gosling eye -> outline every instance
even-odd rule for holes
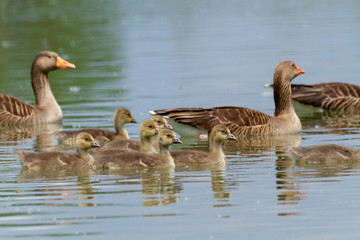
[[[89,138],[85,138],[86,141],[89,141]]]
[[[169,138],[171,138],[171,135],[169,134],[166,136]]]
[[[51,59],[52,58],[49,54],[48,58]]]
[[[156,122],[159,124],[161,124],[161,121]]]
[[[154,127],[151,125],[147,126],[151,129]]]

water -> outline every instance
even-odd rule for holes
[[[294,104],[303,124],[303,134],[272,139],[245,139],[239,144],[230,144],[225,147],[228,160],[227,169],[179,168],[174,170],[114,171],[69,171],[23,172],[13,152],[16,147],[31,151],[72,150],[56,144],[48,133],[57,129],[75,129],[81,127],[95,127],[112,128],[112,116],[116,107],[127,106],[139,122],[149,117],[148,110],[178,107],[206,107],[226,105],[244,106],[272,114],[274,109],[271,90],[263,87],[265,83],[270,83],[277,62],[290,59],[307,72],[293,81],[297,83],[314,83],[334,81],[356,83],[360,75],[359,1],[214,1],[155,1],[9,1],[5,0],[0,2],[0,87],[2,92],[33,102],[29,74],[31,62],[37,52],[46,49],[55,51],[78,67],[74,70],[58,70],[49,75],[52,89],[64,113],[63,125],[51,125],[36,129],[0,129],[0,238],[9,239],[17,238],[36,239],[42,238],[69,239],[77,238],[90,239],[236,239],[240,236],[245,239],[359,239],[359,164],[299,165],[288,159],[281,150],[283,145],[294,143],[304,146],[330,143],[359,147],[359,122],[357,117],[334,117],[317,109]],[[206,143],[183,138],[183,147],[206,149]],[[129,124],[128,129],[131,138],[138,138],[138,124]]]

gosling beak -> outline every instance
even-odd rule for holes
[[[236,140],[237,139],[235,135],[234,137],[234,135],[230,133],[229,135],[228,133],[227,139],[230,140]]]
[[[174,130],[174,129],[170,124],[166,123],[165,124],[165,128],[167,129]]]
[[[138,123],[136,119],[132,117],[132,120],[131,118],[130,123]]]
[[[175,137],[173,139],[173,143],[176,144],[182,144],[183,143],[179,138]]]
[[[77,67],[73,64],[67,61],[60,57],[57,57],[57,63],[56,68],[61,69],[69,68],[73,68],[73,69]]]
[[[101,148],[101,146],[95,141],[94,141],[89,145],[93,148]]]

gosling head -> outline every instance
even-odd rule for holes
[[[168,123],[164,116],[159,115],[155,115],[151,117],[151,120],[155,121],[155,122],[157,125],[159,129],[168,129],[173,130],[173,127],[169,124]]]
[[[154,136],[158,134],[158,130],[159,130],[156,124],[153,120],[144,120],[140,125],[140,130],[139,130],[141,138],[142,137],[149,137],[149,138]]]
[[[161,129],[159,132],[159,144],[163,146],[169,146],[173,144],[182,144],[182,141],[178,138],[177,137],[175,133],[171,130],[167,129]]]
[[[78,134],[76,138],[76,144],[77,148],[84,150],[87,150],[93,148],[100,148],[100,145],[96,142],[91,134],[83,132],[82,132]]]
[[[137,123],[136,119],[132,116],[131,111],[126,108],[119,108],[115,111],[114,118],[114,122],[115,126],[122,125],[128,123]]]
[[[236,138],[227,127],[223,124],[218,124],[214,126],[210,133],[210,138],[213,139],[218,142],[223,142],[226,140],[236,140]]]

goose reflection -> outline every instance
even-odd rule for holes
[[[28,126],[24,125],[4,126],[0,126],[0,139],[1,145],[6,146],[12,146],[20,144],[22,142],[35,136],[36,137],[34,147],[41,151],[49,151],[53,149],[57,145],[57,141],[52,134],[54,131],[58,131],[63,128],[62,124],[58,123],[43,123],[45,124],[40,124]]]
[[[224,207],[231,206],[230,200],[232,196],[232,191],[238,188],[239,183],[237,178],[231,175],[228,175],[225,169],[224,165],[196,165],[198,166],[192,165],[194,166],[189,166],[175,169],[178,177],[181,172],[187,173],[186,178],[193,177],[204,177],[204,172],[208,172],[210,177],[209,182],[211,184],[211,188],[213,193],[213,197],[216,203],[212,206],[217,207]],[[183,179],[185,181],[189,180]]]
[[[175,177],[172,175],[174,171],[172,168],[147,168],[143,169],[107,169],[103,171],[103,174],[115,175],[121,177],[116,183],[116,185],[129,185],[129,179],[131,180],[131,184],[141,185],[141,191],[143,200],[142,205],[147,207],[154,206],[162,206],[167,205],[178,202],[178,196],[177,194],[183,191],[183,184],[175,181]]]
[[[313,134],[358,134],[358,129],[360,126],[360,114],[342,112],[332,111],[326,111],[320,110],[311,106],[305,106],[303,105],[299,106],[299,103],[295,104],[295,105],[303,126],[303,132],[310,132]]]
[[[41,182],[47,185],[35,185],[39,188],[34,189],[30,188],[23,194],[37,196],[41,200],[37,205],[50,206],[70,206],[89,207],[93,207],[97,205],[95,201],[96,197],[95,198],[96,191],[94,188],[94,181],[90,178],[94,174],[94,170],[84,169],[79,169],[75,170],[59,170],[27,171],[21,171],[18,177],[18,183],[28,183]],[[60,189],[58,184],[53,184],[59,181],[63,181],[66,178],[75,178],[71,184],[65,184]]]
[[[240,137],[235,141],[228,141],[224,146],[224,150],[229,153],[246,154],[258,154],[259,157],[268,155],[268,152],[273,151],[278,151],[282,149],[286,146],[298,146],[301,142],[303,136],[299,133],[295,134],[290,134],[285,136],[279,135],[257,136],[252,136],[250,137],[246,136]]]
[[[304,193],[301,188],[297,183],[295,179],[296,173],[294,170],[294,166],[293,161],[289,158],[285,156],[280,155],[276,161],[276,186],[279,191],[277,198],[279,205],[286,205],[297,204],[304,199]],[[278,215],[293,215],[296,213],[291,212],[287,213],[282,213]]]
[[[312,162],[293,160],[290,157],[286,156],[284,152],[277,152],[278,158],[276,161],[276,186],[279,191],[277,199],[279,205],[286,205],[297,204],[306,199],[306,189],[302,183],[317,182],[331,182],[338,181],[339,176],[351,176],[354,168],[357,173],[360,168],[360,161],[326,161]],[[288,212],[283,212],[278,214],[282,216],[297,215],[300,213],[292,211]]]

